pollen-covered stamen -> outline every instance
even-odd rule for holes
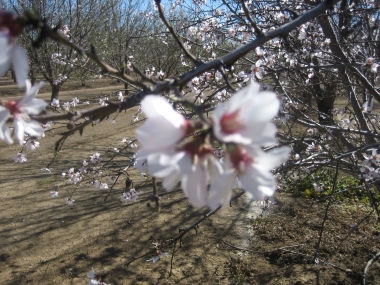
[[[193,164],[197,164],[199,158],[203,158],[207,156],[215,156],[212,146],[207,142],[209,141],[205,138],[204,134],[200,134],[202,135],[195,136],[192,140],[181,147],[180,146],[180,150],[182,150],[189,154],[192,158]]]
[[[234,168],[240,172],[244,172],[246,168],[246,166],[253,163],[254,162],[254,158],[250,156],[246,150],[236,145],[229,145],[228,147],[228,151],[230,156],[230,160]]]
[[[232,134],[237,132],[243,128],[243,126],[240,122],[239,120],[239,116],[240,110],[238,110],[232,113],[228,113],[224,114],[220,120],[221,131],[226,134]]]

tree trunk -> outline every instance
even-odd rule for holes
[[[11,77],[14,81],[14,83],[17,83],[17,79],[16,78],[15,73],[12,68],[11,73]]]
[[[321,96],[316,98],[317,103],[318,111],[323,113],[329,116],[330,117],[326,117],[322,115],[319,115],[319,120],[320,124],[325,125],[329,125],[333,123],[333,118],[332,120],[333,115],[332,112],[334,107],[334,103],[336,98],[335,90],[335,86],[332,84],[326,84],[325,90]]]
[[[61,86],[52,84],[52,90],[51,101],[52,103],[53,99],[58,99],[60,88],[60,87]]]

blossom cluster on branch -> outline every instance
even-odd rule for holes
[[[289,149],[285,147],[266,153],[261,148],[276,143],[276,127],[271,121],[277,115],[279,108],[279,100],[274,92],[260,92],[258,84],[254,83],[239,91],[228,101],[218,104],[210,120],[191,121],[176,111],[166,99],[153,95],[149,95],[141,102],[142,110],[148,119],[136,131],[137,138],[142,146],[137,155],[138,159],[146,159],[148,168],[151,175],[163,178],[163,185],[165,189],[170,190],[174,188],[179,181],[185,194],[195,207],[209,206],[212,210],[221,205],[226,206],[229,202],[236,179],[240,180],[242,187],[257,199],[261,199],[265,196],[273,195],[275,188],[275,181],[271,170],[285,162],[289,153]],[[224,152],[224,159],[222,164],[214,153],[214,144],[222,145]],[[208,191],[209,182],[211,185]]]

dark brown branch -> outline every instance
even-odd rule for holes
[[[161,5],[161,0],[155,0],[155,3],[157,6],[160,18],[168,29],[170,33],[173,37],[177,43],[178,45],[185,54],[185,56],[189,58],[196,66],[201,64],[203,63],[199,60],[193,55],[188,51],[179,38],[174,30],[172,25],[168,22],[163,12]]]
[[[252,27],[255,31],[258,37],[264,36],[264,34],[261,30],[256,24],[253,20],[251,16],[249,11],[245,2],[245,0],[242,0],[242,5],[245,15],[250,23]]]

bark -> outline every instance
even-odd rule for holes
[[[53,101],[53,99],[58,99],[60,88],[60,87],[61,86],[52,84],[52,90],[51,101]]]

